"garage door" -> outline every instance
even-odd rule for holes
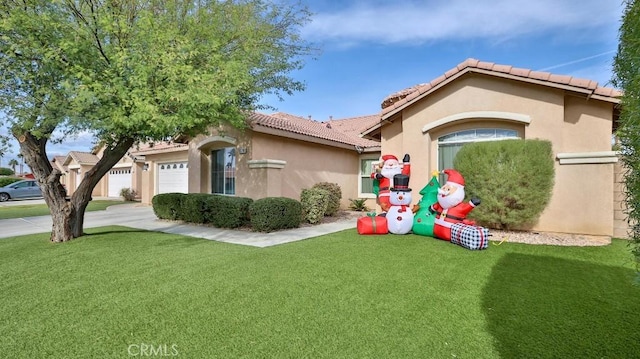
[[[179,192],[180,193],[188,193],[188,170],[187,161],[182,162],[175,162],[158,164],[158,194],[165,193]]]
[[[132,188],[132,182],[131,167],[128,168],[123,168],[113,169],[109,172],[108,183],[108,197],[120,197],[120,193],[123,188]]]

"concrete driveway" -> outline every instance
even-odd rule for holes
[[[142,206],[136,203],[129,204],[120,204],[108,207],[106,211],[93,211],[85,213],[85,218],[84,227],[89,228],[112,225],[117,225],[128,226],[136,228],[133,224],[147,222],[152,222],[157,220],[150,206]],[[2,238],[46,232],[50,232],[52,227],[52,220],[51,216],[39,216],[37,217],[30,217],[0,220],[0,226],[2,230],[0,233],[0,238]],[[24,201],[17,201],[3,202],[8,204],[15,205],[37,204],[39,200],[26,200]],[[41,199],[41,203],[45,203]]]

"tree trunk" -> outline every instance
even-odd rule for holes
[[[61,171],[53,168],[47,157],[45,149],[47,138],[35,138],[30,132],[25,134],[13,135],[19,140],[21,151],[26,163],[30,166],[41,189],[44,198],[49,208],[53,222],[50,240],[56,243],[65,242],[83,235],[84,216],[87,205],[92,200],[91,195],[93,190],[103,176],[123,157],[134,142],[133,138],[127,138],[104,150],[103,156],[93,168],[87,172],[71,198],[67,200],[65,190],[60,181]]]

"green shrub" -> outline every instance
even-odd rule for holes
[[[22,180],[21,178],[9,177],[0,177],[0,187],[3,187],[16,182]]]
[[[314,187],[310,189],[302,189],[300,200],[302,207],[303,216],[304,220],[312,224],[320,222],[324,217],[328,208],[330,200],[330,193],[325,189],[318,187]]]
[[[186,222],[195,223],[205,223],[208,216],[209,209],[208,206],[208,199],[214,195],[209,194],[196,193],[185,194],[182,200],[178,217]]]
[[[454,166],[465,178],[465,192],[467,196],[480,198],[482,203],[470,213],[469,217],[474,219],[480,224],[491,228],[504,229],[520,228],[535,223],[550,200],[554,181],[554,161],[550,142],[541,140],[505,140],[501,141],[481,142],[467,144],[462,147],[454,159]]]
[[[158,194],[152,198],[152,205],[154,212],[158,218],[162,219],[177,220],[182,219],[182,205],[183,199],[188,195],[181,193],[167,193],[165,194]]]
[[[11,176],[15,174],[13,170],[9,168],[0,167],[0,176]]]
[[[253,200],[249,198],[241,197],[234,197],[218,195],[209,195],[209,197],[205,199],[205,222],[219,228],[237,228],[246,225],[250,223],[250,207]]]
[[[355,211],[364,212],[369,210],[366,204],[367,199],[357,198],[359,199],[349,199],[350,203],[350,204],[349,208]]]
[[[300,226],[302,215],[302,206],[300,202],[293,199],[282,197],[267,197],[253,202],[250,207],[251,225],[254,231],[265,232],[269,232],[282,229],[292,228],[296,228]]]
[[[130,188],[122,188],[120,192],[120,196],[126,201],[135,201],[137,193],[132,189]]]
[[[326,216],[334,216],[338,211],[340,207],[340,201],[342,197],[341,189],[339,185],[335,183],[324,182],[320,182],[315,184],[312,188],[320,188],[326,190],[329,194],[329,198],[328,205],[327,209],[325,213]]]

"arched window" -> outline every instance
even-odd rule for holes
[[[497,129],[476,129],[459,131],[447,134],[438,138],[438,168],[440,171],[447,168],[453,168],[453,161],[457,153],[465,143],[485,141],[491,141],[507,139],[516,139],[520,138],[516,130],[506,129]]]

